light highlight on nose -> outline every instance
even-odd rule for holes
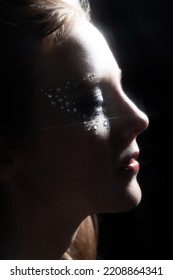
[[[112,103],[111,110],[111,115],[113,116],[109,117],[110,122],[111,120],[112,126],[113,131],[114,129],[114,134],[117,133],[122,137],[128,139],[130,141],[135,138],[140,134],[147,128],[149,124],[149,120],[147,115],[136,106],[127,96],[124,92],[119,92],[119,95],[117,95],[117,91],[115,95],[119,97],[114,101],[114,106]]]

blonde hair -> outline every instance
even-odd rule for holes
[[[98,225],[97,216],[93,215],[95,216],[89,216],[85,219],[82,222],[76,231],[75,237],[71,245],[61,258],[64,260],[93,260],[97,258],[97,254],[98,230]]]

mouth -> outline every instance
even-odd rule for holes
[[[139,172],[139,170],[140,166],[138,161],[137,160],[139,156],[139,151],[137,151],[133,153],[132,154],[127,156],[124,160],[120,168],[121,170],[128,171],[134,173],[134,174]]]

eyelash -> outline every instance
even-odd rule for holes
[[[81,102],[76,102],[77,104],[78,109],[81,113],[86,115],[88,117],[98,116],[100,114],[100,110],[98,109],[101,109],[103,113],[106,113],[107,111],[107,102],[104,100],[98,100],[98,97],[95,96],[94,98],[90,96],[90,97],[83,99],[83,101]]]

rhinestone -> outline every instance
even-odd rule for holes
[[[56,105],[56,102],[55,101],[51,101],[51,105],[54,106]]]
[[[51,94],[50,94],[48,94],[48,98],[50,98],[51,100],[52,96]]]
[[[107,127],[108,125],[108,121],[106,120],[102,123],[104,124],[102,125]]]
[[[74,113],[78,111],[77,110],[76,108],[73,108],[73,111]]]
[[[65,104],[67,107],[70,107],[70,102],[67,101]]]
[[[64,99],[60,98],[57,100],[61,103],[64,101],[62,100]]]
[[[71,90],[70,89],[70,88],[67,84],[64,89],[67,91]]]
[[[98,125],[95,124],[93,127],[94,130],[97,130],[98,129]]]

